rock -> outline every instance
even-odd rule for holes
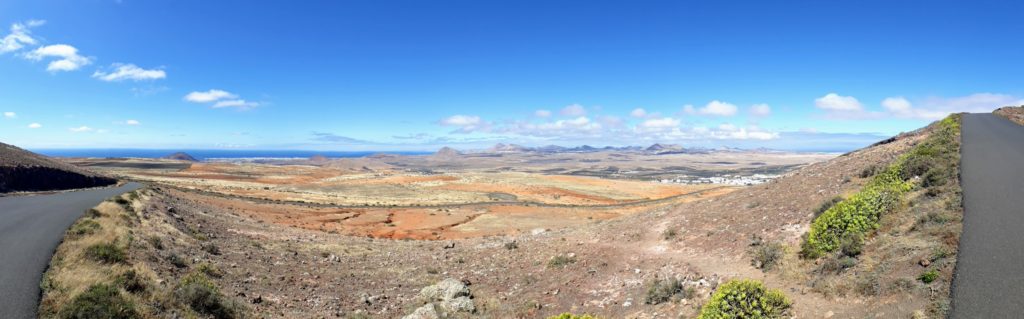
[[[440,302],[439,306],[447,312],[462,312],[471,313],[475,311],[475,305],[473,301],[467,296],[463,296],[441,302]]]
[[[403,317],[402,319],[438,319],[439,317],[437,313],[433,304],[428,304],[416,309],[413,313],[412,313]]]
[[[829,311],[824,314],[824,318],[830,318],[834,316],[835,315],[833,311]]]
[[[472,295],[467,283],[451,278],[447,278],[436,284],[425,287],[420,291],[419,298],[427,302],[433,311],[438,310],[432,307],[436,305],[443,313],[443,317],[449,317],[449,313],[456,313],[460,312],[471,313],[475,312],[475,305],[472,299]]]
[[[926,258],[921,258],[919,262],[919,265],[923,267],[928,267],[931,263],[931,261]]]
[[[434,285],[428,286],[422,289],[419,296],[427,301],[444,301],[454,299],[458,297],[466,297],[470,296],[470,291],[467,285],[457,279],[447,278]]]

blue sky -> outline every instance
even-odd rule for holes
[[[848,149],[921,126],[952,111],[985,112],[1002,105],[1024,104],[1023,19],[1024,5],[1014,1],[845,1],[676,1],[612,2],[590,1],[307,1],[289,2],[213,1],[39,1],[0,1],[0,141],[28,148],[223,148],[339,150],[429,150],[444,145],[476,149],[499,142],[535,145],[643,145],[661,141],[693,146],[768,147],[786,149]]]

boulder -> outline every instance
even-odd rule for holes
[[[438,315],[433,304],[427,304],[417,309],[412,313],[403,317],[402,319],[439,319]]]

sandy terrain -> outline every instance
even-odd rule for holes
[[[71,162],[129,179],[154,183],[192,192],[196,199],[209,205],[243,210],[250,217],[278,224],[357,236],[403,239],[448,239],[525,233],[538,229],[576,226],[595,220],[605,220],[728,193],[739,188],[734,186],[666,184],[653,182],[649,178],[680,171],[706,175],[746,172],[781,172],[794,166],[820,160],[830,155],[755,152],[742,155],[735,153],[649,155],[633,153],[597,152],[564,154],[478,154],[439,157],[433,156],[380,156],[351,159],[297,161],[293,160],[266,163],[234,162],[193,163],[158,159],[72,159]],[[621,167],[631,172],[656,172],[613,179],[608,176],[597,177],[593,172],[610,172],[607,167]],[[514,170],[504,167],[516,161],[525,163]],[[574,170],[553,172],[553,168],[566,168]],[[589,173],[572,175],[587,168]]]

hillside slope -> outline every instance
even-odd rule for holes
[[[51,159],[8,144],[0,143],[0,193],[19,191],[40,191],[59,190],[103,186],[114,184],[116,180],[90,172],[72,165]]]

